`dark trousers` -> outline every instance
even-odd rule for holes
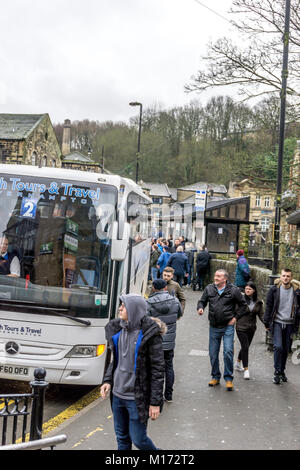
[[[181,287],[182,287],[184,280],[184,275],[178,275],[174,274],[173,276],[173,280],[179,284],[180,286]]]
[[[288,355],[291,345],[292,340],[291,336],[293,331],[293,325],[274,322],[273,333],[273,340],[274,362],[274,367],[277,372],[283,373],[285,369]]]
[[[249,330],[242,331],[236,330],[241,346],[241,349],[238,356],[238,360],[242,360],[243,366],[244,368],[248,367],[249,353],[249,348],[254,336],[255,332],[254,330],[248,329]]]
[[[205,269],[199,269],[197,272],[197,281],[199,286],[199,290],[203,290],[204,288],[204,279],[207,271],[206,267]]]
[[[125,400],[113,395],[112,404],[112,408],[114,421],[114,425],[118,446],[118,450],[131,450],[132,446],[132,442],[139,450],[155,450],[156,448],[153,442],[147,435],[147,426],[140,422],[137,408],[134,400]]]
[[[166,400],[172,400],[173,388],[174,383],[175,379],[175,375],[173,366],[174,350],[165,350],[164,352],[165,366],[165,396]]]

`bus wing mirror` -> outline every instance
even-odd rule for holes
[[[125,259],[130,235],[130,225],[127,223],[124,224],[124,228],[123,233],[121,239],[118,239],[117,234],[118,236],[118,222],[115,221],[113,224],[112,233],[111,257],[111,259],[117,261],[121,261]]]

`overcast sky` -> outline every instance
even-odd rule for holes
[[[206,45],[210,39],[232,34],[230,24],[200,4],[204,4],[229,19],[227,12],[232,4],[230,0],[154,0],[12,0],[1,2],[0,55],[1,72],[0,81],[0,113],[43,113],[48,112],[53,123],[63,122],[65,118],[76,120],[87,118],[102,121],[126,121],[139,111],[127,105],[131,101],[141,101],[144,107],[159,105],[164,108],[185,104],[196,99],[206,100],[199,95],[184,93],[184,86],[200,67],[200,57],[206,50]]]

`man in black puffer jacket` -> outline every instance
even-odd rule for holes
[[[120,297],[119,318],[111,320],[105,328],[109,351],[113,351],[113,362],[107,361],[108,366],[104,374],[103,382],[101,386],[101,395],[104,399],[112,390],[111,399],[118,450],[131,450],[132,441],[139,450],[155,450],[156,448],[152,441],[147,435],[147,424],[149,416],[153,421],[158,418],[163,402],[164,362],[162,343],[162,337],[167,327],[158,319],[154,319],[147,316],[147,305],[145,300],[141,295],[127,294]]]
[[[182,315],[182,310],[181,305],[178,299],[167,292],[167,282],[162,279],[158,279],[153,282],[153,292],[149,297],[147,301],[147,309],[148,313],[151,317],[158,318],[166,324],[167,330],[163,337],[163,345],[165,365],[165,400],[168,402],[172,402],[173,388],[175,377],[173,363],[175,345],[176,335],[176,322]]]

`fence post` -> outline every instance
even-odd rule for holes
[[[41,439],[42,437],[43,416],[45,397],[46,388],[48,387],[48,383],[45,380],[46,374],[46,370],[43,368],[39,368],[34,370],[34,380],[30,384],[32,388],[32,392],[33,396],[31,417],[30,430],[30,441],[35,440]]]

